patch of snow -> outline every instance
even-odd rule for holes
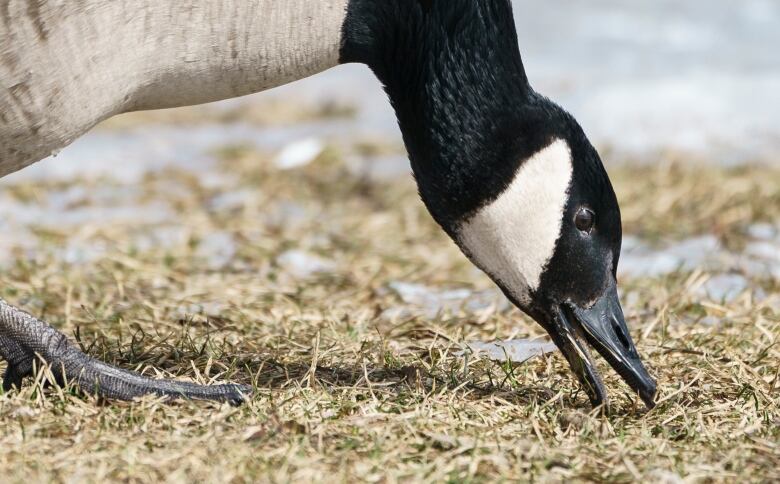
[[[474,313],[490,309],[494,309],[499,312],[505,311],[511,308],[512,305],[508,299],[497,289],[488,289],[486,290],[473,292],[470,297],[467,298],[463,307],[467,310]]]
[[[81,226],[90,224],[103,225],[134,224],[157,224],[174,220],[174,213],[169,204],[160,201],[145,203],[131,203],[115,205],[82,205],[70,206],[65,202],[65,198],[55,198],[53,206],[46,203],[21,203],[9,197],[3,197],[0,201],[0,216],[6,223],[13,223],[24,226],[34,226],[50,228],[56,230],[64,227]]]
[[[39,250],[39,242],[37,238],[31,234],[18,233],[14,233],[13,238],[0,236],[0,268],[6,269],[12,266],[17,262],[21,260],[34,260]],[[23,241],[26,237],[30,237],[27,241]]]
[[[671,244],[661,249],[656,249],[646,246],[636,239],[629,238],[621,256],[619,267],[620,276],[646,277],[656,277],[669,274],[679,270],[688,271],[703,267],[716,262],[720,255],[720,244],[717,238],[711,234],[699,237],[691,238],[683,241]]]
[[[308,278],[318,274],[322,274],[332,272],[336,269],[336,264],[332,261],[302,250],[288,250],[279,256],[276,260],[277,264],[287,273],[297,278],[302,279]]]
[[[759,240],[772,240],[778,237],[778,227],[767,223],[758,223],[752,225],[747,229],[747,233],[751,238]]]
[[[325,145],[322,140],[315,138],[308,138],[291,143],[284,147],[276,157],[274,163],[277,168],[284,170],[288,170],[306,166],[315,160],[325,150]]]
[[[716,237],[710,235],[688,239],[657,248],[647,245],[640,240],[629,236],[625,238],[618,272],[621,277],[659,277],[679,271],[686,272],[697,270],[721,272],[738,272],[747,276],[761,278],[780,278],[780,240],[763,240],[763,237],[771,235],[770,227],[754,227],[752,233],[757,236],[757,240],[748,243],[743,251],[739,253],[731,252],[720,245]]]
[[[215,232],[207,235],[199,241],[195,254],[198,257],[204,259],[208,268],[212,270],[218,270],[223,268],[231,262],[237,253],[237,244],[232,234],[225,232]]]
[[[431,306],[442,307],[453,301],[459,305],[463,300],[471,295],[472,291],[465,289],[458,289],[438,292],[424,285],[397,281],[389,283],[389,286],[405,303],[431,307]]]
[[[253,201],[257,195],[256,190],[242,189],[240,190],[230,190],[212,197],[208,204],[210,209],[219,212],[233,212],[243,209]]]
[[[471,353],[476,355],[485,356],[490,359],[496,361],[509,361],[517,363],[521,363],[526,361],[533,357],[557,351],[559,351],[555,344],[541,340],[510,340],[492,343],[478,342],[468,342],[464,344],[465,349],[455,354],[460,357]]]
[[[391,155],[389,156],[353,157],[347,160],[347,167],[353,175],[366,178],[372,181],[389,181],[407,177],[411,174],[411,167],[408,157],[401,155]]]
[[[71,238],[63,248],[56,250],[57,258],[69,264],[76,265],[84,264],[96,261],[102,258],[109,252],[109,248],[105,242],[101,241],[87,240],[79,238]]]
[[[745,277],[735,274],[720,274],[710,278],[701,286],[697,292],[698,295],[705,297],[717,302],[729,303],[733,301],[749,288],[749,282]]]
[[[260,215],[264,218],[264,224],[271,226],[282,226],[290,228],[302,225],[317,215],[299,203],[291,201],[281,201],[273,205],[272,209]]]
[[[721,321],[721,319],[717,317],[713,316],[704,316],[706,317],[700,319],[697,324],[699,324],[707,326],[716,326],[720,325]]]
[[[678,473],[671,471],[663,469],[655,469],[648,474],[649,481],[654,482],[657,484],[682,484],[686,482]]]
[[[217,190],[227,190],[239,184],[240,182],[239,178],[235,175],[214,170],[209,170],[208,172],[200,175],[199,178],[199,183],[203,188]]]
[[[227,309],[227,305],[221,302],[215,301],[207,301],[207,302],[183,304],[178,307],[175,312],[181,318],[186,318],[194,315],[217,316],[221,314]]]
[[[497,290],[473,291],[469,289],[455,289],[439,291],[423,285],[398,281],[393,281],[387,287],[399,296],[406,306],[397,308],[390,308],[383,313],[384,319],[396,319],[416,315],[421,315],[431,319],[444,312],[456,312],[462,309],[472,312],[478,312],[492,308],[501,311],[508,309],[511,303]]]
[[[745,248],[745,253],[757,258],[770,260],[780,262],[780,245],[771,242],[762,241],[758,242],[753,242],[748,244]]]
[[[742,269],[746,274],[757,277],[780,279],[780,242],[759,241],[750,243],[746,246],[741,264]]]
[[[141,252],[147,252],[153,250],[170,250],[184,245],[188,242],[190,232],[188,228],[183,226],[175,226],[162,225],[164,226],[154,227],[149,230],[144,231],[133,237],[132,244],[135,249]]]

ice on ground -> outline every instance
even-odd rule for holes
[[[729,251],[719,243],[715,236],[708,235],[670,243],[657,247],[653,247],[634,237],[625,237],[619,267],[619,276],[633,278],[648,277],[658,277],[674,273],[678,271],[687,272],[698,270],[739,273],[751,277],[780,279],[780,238],[766,239],[775,229],[769,225],[749,231],[755,236],[756,240],[748,242],[744,250],[740,252]]]
[[[552,343],[540,340],[510,340],[492,343],[478,342],[468,342],[464,344],[465,349],[455,354],[461,356],[472,354],[483,356],[495,361],[509,361],[517,363],[521,363],[526,361],[533,357],[557,351],[559,349]]]
[[[764,241],[762,241],[749,243],[745,248],[745,254],[758,258],[776,261],[780,264],[780,244]]]
[[[718,302],[728,303],[732,302],[744,293],[750,291],[754,300],[759,301],[766,299],[768,295],[750,278],[776,280],[780,279],[780,238],[777,227],[769,224],[755,224],[747,232],[754,240],[747,243],[744,250],[737,252],[728,250],[719,243],[716,237],[709,235],[667,244],[660,247],[651,247],[635,237],[625,237],[619,268],[619,276],[629,278],[658,277],[674,273],[678,271],[687,272],[699,270],[715,273],[695,290],[696,297],[705,298]]]
[[[305,206],[295,201],[281,200],[272,205],[271,209],[260,214],[260,216],[266,225],[271,226],[284,227],[288,229],[293,229],[309,223],[319,212],[309,209]]]
[[[184,246],[188,241],[190,236],[190,228],[179,225],[167,225],[153,227],[148,230],[140,231],[132,238],[131,242],[133,248],[141,252],[146,252],[154,250],[170,250],[175,248]]]
[[[715,316],[710,315],[702,318],[697,321],[698,324],[706,326],[717,326],[721,324],[722,320],[722,319]]]
[[[31,232],[25,227],[15,228],[11,231],[7,230],[5,225],[0,220],[0,268],[8,268],[20,259],[33,259],[38,249],[40,241],[36,235]]]
[[[473,293],[467,289],[458,289],[438,292],[424,285],[397,281],[389,283],[389,287],[406,303],[431,308],[433,307],[440,308],[448,306],[454,303],[456,308],[460,307],[461,303]]]
[[[332,261],[302,250],[288,250],[280,255],[276,260],[277,264],[287,273],[299,279],[305,279],[318,274],[322,274],[332,272],[337,268],[336,264]]]
[[[715,264],[722,255],[720,251],[721,246],[717,238],[711,235],[706,235],[670,244],[661,249],[651,248],[635,237],[625,237],[619,267],[619,276],[642,277],[656,277],[669,274],[678,271],[688,271]]]
[[[0,217],[5,223],[26,226],[43,227],[54,230],[65,228],[78,227],[92,224],[105,226],[117,224],[159,224],[174,220],[174,212],[168,204],[162,201],[140,202],[136,197],[117,198],[110,201],[99,201],[92,197],[82,198],[81,194],[62,192],[35,203],[20,202],[7,194],[0,194]]]
[[[149,125],[121,131],[100,130],[88,133],[59,153],[3,178],[0,186],[22,182],[43,181],[100,180],[105,178],[124,185],[137,185],[148,175],[175,168],[197,174],[204,186],[218,188],[231,184],[236,179],[220,171],[215,154],[221,148],[226,146],[245,145],[265,151],[278,151],[307,139],[334,139],[349,143],[357,137],[395,137],[395,129],[382,131],[343,120],[326,120],[283,127],[262,128],[239,123],[185,126]]]
[[[778,227],[768,223],[758,223],[750,226],[747,230],[747,235],[752,238],[758,240],[780,240],[780,232],[778,231]]]
[[[779,280],[780,278],[780,259],[777,255],[780,251],[780,244],[768,245],[757,243],[748,246],[743,254],[739,259],[738,268],[746,275],[758,278]]]
[[[109,245],[104,241],[98,241],[76,237],[68,239],[64,247],[58,248],[55,252],[57,255],[57,259],[64,261],[68,264],[77,265],[85,264],[99,260],[106,256],[110,251]]]
[[[242,189],[236,190],[229,190],[212,197],[208,204],[209,208],[216,212],[233,212],[241,210],[250,205],[256,200],[258,194],[257,190]]]
[[[206,301],[204,302],[183,304],[176,308],[175,312],[178,317],[185,319],[195,315],[199,315],[216,317],[222,314],[228,309],[228,305],[222,302],[216,301]]]
[[[681,476],[675,472],[664,469],[659,468],[654,470],[647,474],[649,480],[658,484],[683,484],[687,481]]]
[[[291,143],[284,147],[274,160],[274,163],[277,168],[284,170],[288,170],[306,166],[315,160],[325,150],[325,145],[322,140],[315,138],[308,138]]]
[[[698,294],[720,303],[728,303],[732,302],[736,299],[750,287],[749,281],[743,276],[736,274],[720,274],[708,279],[698,290]]]
[[[411,168],[408,158],[404,155],[390,155],[388,156],[354,157],[348,160],[348,168],[353,175],[377,182],[393,180],[410,176]]]
[[[442,313],[454,313],[463,310],[474,313],[492,309],[500,312],[509,308],[511,303],[496,289],[490,289],[479,291],[464,288],[460,289],[438,290],[423,285],[399,281],[389,283],[388,288],[400,297],[405,306],[389,308],[383,312],[383,317],[390,320],[413,316],[423,316],[429,318],[433,318]]]
[[[196,256],[204,260],[208,268],[212,270],[218,270],[227,266],[234,258],[238,250],[236,242],[232,234],[225,232],[214,232],[207,235],[199,241],[196,251]]]

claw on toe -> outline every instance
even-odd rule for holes
[[[228,393],[226,393],[226,400],[230,405],[235,406],[239,406],[247,402],[251,399],[253,392],[253,388],[249,386],[243,385],[229,385]]]
[[[9,392],[15,388],[20,389],[21,387],[22,381],[25,375],[17,371],[16,368],[12,367],[9,365],[4,374],[2,387],[5,392]]]
[[[3,391],[8,392],[14,388],[21,389],[23,380],[25,377],[33,376],[35,359],[34,355],[22,354],[17,354],[12,358],[7,359],[7,367],[3,376],[3,381],[2,385]]]
[[[14,389],[21,390],[24,378],[35,377],[37,370],[36,359],[33,355],[21,361],[13,363],[8,361],[8,365],[3,376],[3,381],[2,385],[3,391],[8,392]],[[54,378],[53,382],[46,379],[43,382],[44,387],[55,384],[61,387],[65,387],[65,380],[60,372],[55,371],[53,367],[51,373]],[[41,364],[45,364],[43,361]]]

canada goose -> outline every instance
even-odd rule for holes
[[[187,105],[244,95],[305,77],[342,63],[359,62],[368,65],[384,85],[397,115],[421,197],[433,217],[473,263],[488,274],[513,303],[545,327],[596,405],[608,402],[605,388],[591,360],[585,341],[595,347],[650,407],[657,388],[639,358],[623,318],[615,278],[622,236],[619,206],[599,156],[573,117],[530,87],[521,61],[510,0],[127,0],[89,0],[70,2],[6,0],[0,6],[0,176],[16,171],[60,149],[104,119],[123,112]],[[3,386],[18,385],[31,371],[36,354],[50,364],[55,374],[108,398],[128,399],[147,394],[240,402],[251,389],[236,385],[207,386],[150,378],[109,366],[85,355],[50,325],[0,300],[0,353],[9,362]]]

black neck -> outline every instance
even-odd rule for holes
[[[341,62],[360,62],[368,65],[384,85],[396,112],[422,198],[436,220],[449,230],[454,221],[483,204],[486,194],[502,189],[490,185],[507,183],[516,169],[518,147],[511,140],[517,139],[523,126],[522,111],[533,98],[520,56],[510,0],[351,0],[345,27]]]

